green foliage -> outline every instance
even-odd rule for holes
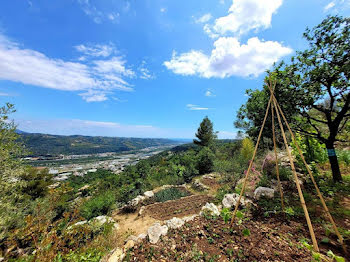
[[[19,217],[25,212],[26,198],[21,193],[21,188],[26,187],[26,182],[21,177],[25,172],[26,168],[18,158],[24,154],[24,148],[18,141],[17,143],[18,136],[16,132],[16,127],[13,121],[9,120],[8,115],[15,112],[14,106],[8,103],[0,108],[0,189],[1,187],[0,196],[0,242],[7,234],[9,229],[17,224],[24,223],[21,222]]]
[[[148,147],[176,144],[178,142],[168,139],[140,138],[108,137],[92,136],[80,136],[82,135],[67,136],[40,134],[23,133],[18,137],[19,141],[23,142],[31,153],[35,155],[48,155],[71,154],[93,154],[109,152],[119,152],[137,150]]]
[[[345,259],[344,258],[340,256],[336,256],[330,249],[327,253],[327,256],[333,259],[337,262],[345,262]]]
[[[86,219],[90,219],[101,215],[105,215],[109,213],[112,209],[113,205],[114,205],[116,200],[115,195],[113,192],[109,191],[106,192],[101,194],[95,197],[88,200],[81,206],[80,210],[80,214]]]
[[[299,132],[295,134],[296,142],[298,143],[299,147],[300,148],[307,163],[315,162],[318,163],[325,163],[328,159],[328,158],[325,145],[320,143],[316,138],[306,136],[302,136]],[[298,162],[300,166],[304,165],[298,151],[294,141],[291,142],[293,156],[296,156]]]
[[[165,202],[165,201],[178,199],[185,196],[188,196],[189,194],[187,191],[174,187],[170,188],[168,188],[160,191],[155,194],[155,198],[156,202]]]
[[[95,249],[90,249],[84,252],[74,251],[73,251],[63,256],[60,254],[58,254],[54,261],[55,262],[77,262],[75,261],[84,262],[99,262],[103,256],[103,252],[99,250]]]
[[[245,237],[250,236],[250,230],[246,228],[242,230],[242,232]]]
[[[226,224],[227,223],[230,221],[231,217],[231,210],[227,208],[223,208],[221,211],[221,216]]]
[[[193,140],[194,144],[196,144],[205,147],[212,145],[212,144],[216,138],[216,134],[214,132],[213,128],[213,124],[209,119],[207,116],[201,121],[200,126],[198,129],[197,133],[195,134],[198,139],[199,140],[195,139]]]
[[[214,169],[214,162],[215,156],[214,154],[209,147],[203,147],[201,151],[199,152],[198,157],[198,168],[199,174],[206,174],[212,172]]]
[[[349,125],[345,125],[350,116],[347,112],[350,108],[350,102],[348,68],[350,39],[350,19],[337,16],[329,16],[313,29],[306,29],[304,36],[310,45],[307,50],[297,52],[296,57],[292,57],[290,63],[283,62],[275,66],[266,80],[276,81],[275,96],[287,119],[294,129],[304,134],[315,138],[329,149],[334,149],[334,143],[344,135],[348,130]],[[248,100],[240,109],[237,114],[236,127],[246,130],[249,136],[256,137],[260,129],[270,95],[270,91],[266,83],[262,90],[247,90]],[[330,158],[334,181],[340,181],[341,177],[338,164],[335,158]],[[262,144],[265,138],[271,139],[271,117],[268,117],[263,133]],[[276,137],[280,144],[280,134],[276,133]]]
[[[242,140],[242,146],[240,152],[242,157],[247,161],[251,160],[253,155],[254,150],[254,146],[252,140],[249,138],[247,137]]]

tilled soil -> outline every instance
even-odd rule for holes
[[[197,214],[199,213],[201,209],[207,202],[211,202],[213,199],[212,197],[204,195],[193,195],[191,196],[185,197],[175,200],[173,200],[161,203],[157,203],[146,206],[145,209],[144,214],[158,220],[166,220],[170,219],[174,217],[183,217],[188,215]]]
[[[214,220],[198,217],[193,221],[186,223],[184,227],[176,230],[170,230],[167,236],[164,236],[155,246],[146,241],[141,242],[128,251],[124,261],[156,261],[311,261],[311,255],[310,251],[303,247],[299,241],[307,235],[304,227],[300,223],[291,221],[289,224],[282,223],[278,221],[243,221],[242,225],[235,225],[232,229],[220,218]],[[243,236],[243,229],[249,229],[250,236]]]

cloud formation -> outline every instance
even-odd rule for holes
[[[29,85],[66,91],[84,91],[80,95],[88,102],[107,100],[107,94],[112,93],[113,90],[132,91],[132,86],[124,79],[134,77],[135,73],[126,64],[126,60],[122,57],[116,56],[105,58],[112,53],[110,49],[105,46],[93,47],[88,47],[81,44],[78,48],[90,56],[95,57],[100,56],[104,59],[94,60],[90,60],[83,63],[65,61],[61,59],[50,58],[38,51],[23,48],[18,44],[8,39],[4,36],[0,35],[0,79],[23,83]]]
[[[212,15],[210,13],[206,13],[208,14],[205,14],[202,16],[198,18],[195,18],[195,22],[200,24],[201,23],[206,23],[210,20],[212,19]]]
[[[97,9],[96,5],[91,4],[90,0],[78,0],[78,2],[81,6],[83,11],[87,16],[91,17],[96,24],[100,24],[104,21],[109,21],[117,24],[120,14],[116,12],[104,11]],[[130,5],[128,1],[127,3]]]
[[[282,0],[263,0],[265,1],[257,0],[234,0],[231,6],[228,11],[228,15],[219,18],[215,20],[212,30],[222,35],[228,33],[234,33],[240,35],[248,32],[252,30],[265,29],[271,27],[271,22],[272,16],[282,4]]]
[[[99,57],[107,57],[111,55],[111,54],[115,52],[115,48],[114,45],[110,44],[104,44],[106,45],[98,44],[94,44],[96,45],[90,44],[87,45],[81,44],[74,47],[79,52],[86,56]]]
[[[214,97],[217,95],[213,94],[213,92],[208,89],[205,93],[205,96],[210,97]]]
[[[205,78],[213,78],[211,77],[224,78],[233,76],[248,77],[252,76],[256,77],[264,72],[282,57],[291,54],[292,49],[281,44],[275,41],[267,41],[261,40],[257,37],[252,37],[248,39],[246,44],[240,43],[239,36],[252,30],[265,29],[271,26],[271,22],[272,16],[282,4],[282,0],[234,0],[228,11],[228,15],[216,19],[213,25],[205,24],[202,29],[213,39],[217,39],[213,44],[213,48],[210,54],[206,54],[200,50],[192,50],[178,55],[174,50],[170,60],[163,63],[167,68],[177,74],[187,76],[194,75]],[[226,37],[227,32],[235,36]]]
[[[200,111],[201,110],[209,110],[209,108],[205,107],[201,107],[197,105],[191,104],[187,104],[186,106],[188,110]]]
[[[184,75],[197,75],[201,77],[208,78],[216,77],[223,78],[233,76],[240,76],[244,77],[253,76],[257,76],[263,72],[282,57],[291,53],[292,49],[282,46],[280,43],[272,41],[261,41],[256,37],[250,38],[247,42],[247,44],[241,44],[237,38],[231,37],[222,37],[214,42],[214,47],[210,55],[207,55],[200,51],[193,50],[189,52],[178,55],[174,50],[171,60],[163,63],[170,70],[177,74]]]

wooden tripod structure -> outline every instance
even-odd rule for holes
[[[239,198],[234,209],[231,221],[231,226],[232,226],[242,197],[244,193],[249,175],[255,158],[262,133],[270,109],[271,109],[272,121],[272,129],[274,149],[276,169],[276,172],[281,200],[282,212],[285,208],[284,205],[282,188],[279,176],[278,160],[276,147],[276,143],[274,121],[274,114],[276,113],[277,118],[282,135],[284,143],[288,156],[294,179],[306,220],[312,241],[314,251],[319,252],[318,244],[315,235],[308,211],[299,182],[297,173],[296,172],[292,156],[289,148],[284,129],[281,118],[282,117],[300,156],[305,166],[322,204],[324,210],[343,248],[345,253],[347,254],[343,238],[339,232],[334,220],[330,213],[323,197],[318,187],[311,170],[307,164],[300,148],[285,116],[274,95],[274,90],[276,85],[276,81],[272,86],[271,78],[267,84],[270,91],[270,98],[266,110],[264,119],[259,133],[257,142],[255,146],[254,152],[244,179],[243,186],[241,190]]]

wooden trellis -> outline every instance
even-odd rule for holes
[[[274,114],[276,113],[277,118],[287,153],[300,200],[305,216],[312,241],[314,251],[319,252],[318,244],[315,235],[303,194],[301,189],[291,153],[289,147],[282,122],[282,118],[288,130],[300,156],[305,166],[322,204],[324,210],[343,248],[346,254],[346,250],[343,238],[339,232],[334,220],[330,212],[318,187],[311,170],[307,164],[304,157],[287,120],[274,95],[274,91],[276,84],[276,82],[272,85],[271,78],[267,84],[270,91],[270,98],[266,110],[264,119],[260,130],[251,161],[250,161],[248,169],[245,176],[242,188],[231,219],[231,225],[232,227],[242,197],[244,193],[249,175],[255,158],[262,133],[270,109],[271,109],[272,121],[272,129],[274,149],[276,168],[276,172],[281,200],[282,211],[284,211],[283,193],[279,175],[278,160],[276,147],[276,143],[274,121]]]

